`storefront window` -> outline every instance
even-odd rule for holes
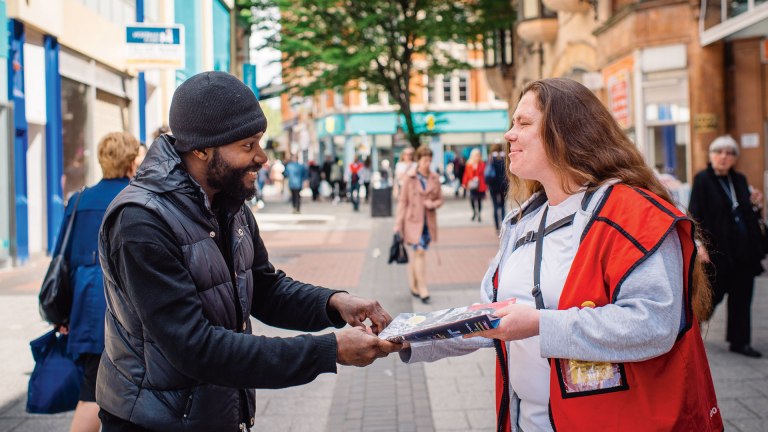
[[[65,199],[85,185],[88,171],[87,140],[88,113],[89,109],[87,99],[88,89],[86,85],[66,78],[62,78],[61,86],[62,92],[63,157],[63,171],[62,188]]]
[[[689,128],[690,120],[690,111],[687,92],[688,86],[687,75],[685,71],[669,71],[646,75],[643,85],[644,111],[645,121],[647,128],[646,148],[649,165],[666,178],[681,183],[689,182],[688,174],[689,160],[689,150],[691,141]]]
[[[230,16],[229,9],[220,1],[213,0],[213,35],[214,57],[214,70],[221,71],[229,71],[230,67]]]

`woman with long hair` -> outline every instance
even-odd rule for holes
[[[498,430],[677,430],[722,431],[723,425],[698,324],[710,314],[710,288],[696,257],[694,222],[678,210],[635,146],[598,99],[584,86],[569,79],[555,78],[531,82],[524,89],[513,116],[513,128],[506,133],[511,191],[520,206],[506,217],[502,226],[500,249],[482,281],[480,300],[486,302],[515,298],[517,302],[500,310],[498,328],[472,334],[471,338],[414,344],[401,355],[407,363],[465,354],[482,347],[496,347],[498,364],[497,391]]]
[[[463,187],[470,192],[470,202],[473,213],[472,221],[481,222],[482,202],[484,200],[487,187],[484,176],[485,167],[485,163],[482,159],[481,150],[476,148],[472,150],[465,166],[462,182]]]

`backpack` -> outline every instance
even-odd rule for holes
[[[486,178],[486,182],[490,182],[494,180],[496,177],[496,171],[494,165],[493,160],[489,160],[485,167],[484,174],[485,180]]]

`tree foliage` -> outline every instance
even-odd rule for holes
[[[436,75],[467,67],[463,60],[455,57],[452,43],[473,44],[486,32],[510,26],[515,18],[509,0],[237,0],[238,13],[241,24],[251,27],[265,36],[267,46],[281,51],[287,90],[293,94],[312,95],[321,90],[346,88],[363,84],[384,90],[406,119],[405,129],[413,146],[418,145],[419,126],[414,123],[411,107],[411,81],[419,73]]]

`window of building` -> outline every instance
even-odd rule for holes
[[[453,101],[452,91],[451,75],[445,75],[442,80],[443,96],[443,102],[449,103]]]
[[[435,86],[437,82],[434,76],[425,78],[426,98],[426,103],[437,103],[436,94],[436,90]]]
[[[468,102],[469,100],[468,77],[466,73],[461,73],[458,78],[458,102]]]
[[[63,195],[65,199],[85,185],[89,167],[87,154],[88,144],[88,119],[89,115],[88,96],[88,85],[62,77],[61,82],[62,102],[63,152]]]
[[[368,105],[377,105],[381,103],[380,96],[380,89],[376,86],[368,85],[365,91],[366,100]]]

